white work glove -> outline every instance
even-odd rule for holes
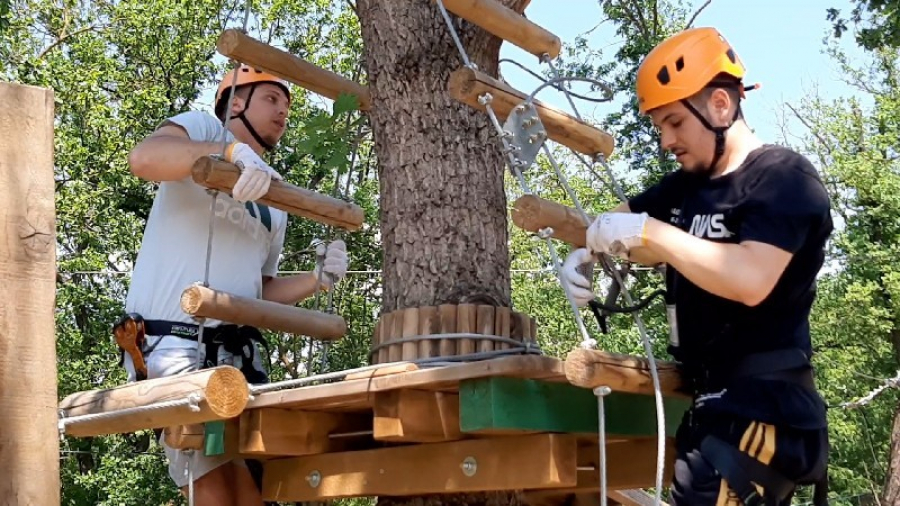
[[[631,248],[643,246],[646,223],[649,216],[645,213],[638,214],[632,213],[604,213],[597,217],[587,230],[586,239],[587,246],[594,252],[618,256],[627,260]]]
[[[578,307],[585,307],[587,303],[596,297],[591,288],[591,276],[593,269],[595,259],[588,249],[584,248],[579,248],[571,252],[566,259],[560,271],[560,281],[568,290]]]
[[[232,197],[242,203],[259,199],[267,193],[272,179],[283,180],[283,177],[262,160],[250,146],[243,143],[235,142],[229,146],[226,152],[226,160],[234,164],[241,170],[241,174],[232,191]]]
[[[313,273],[318,280],[321,269],[322,276],[322,283],[329,289],[346,275],[349,257],[346,251],[346,245],[343,240],[336,240],[327,245],[321,242],[316,247],[317,263]]]

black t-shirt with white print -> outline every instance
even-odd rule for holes
[[[806,158],[788,148],[766,145],[753,151],[739,168],[728,174],[712,179],[679,170],[664,177],[660,182],[629,201],[631,212],[642,212],[704,239],[720,243],[762,242],[790,252],[793,256],[771,293],[759,304],[753,307],[715,295],[700,288],[672,267],[667,265],[667,287],[669,303],[675,303],[678,344],[673,350],[676,359],[690,367],[727,371],[748,354],[788,348],[800,348],[809,358],[812,354],[810,338],[809,316],[816,292],[816,277],[823,265],[825,244],[833,228],[828,195],[815,169]],[[825,427],[825,407],[819,395],[796,385],[778,381],[743,380],[729,385],[725,391],[702,397],[702,406],[737,414],[768,423],[780,423],[811,429]]]

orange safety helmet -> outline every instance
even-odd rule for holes
[[[263,83],[272,83],[280,86],[287,96],[288,100],[292,100],[288,82],[273,75],[251,67],[245,64],[241,64],[239,68],[230,70],[219,83],[215,99],[215,114],[222,120],[224,115],[228,93],[234,82],[235,89],[245,85]],[[236,82],[234,75],[235,71],[238,72]]]
[[[655,108],[690,97],[703,89],[717,76],[723,73],[735,77],[739,83],[745,75],[745,67],[731,46],[715,28],[704,27],[685,30],[663,41],[648,54],[638,69],[636,87],[640,113],[644,114]],[[741,97],[744,97],[744,87],[740,86]]]

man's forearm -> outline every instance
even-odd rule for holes
[[[279,303],[292,305],[314,294],[318,280],[312,273],[305,273],[294,276],[268,278],[263,284],[262,299]]]
[[[198,142],[185,137],[174,135],[155,135],[146,139],[136,146],[129,156],[129,163],[133,174],[144,179],[156,181],[169,181],[183,179],[191,174],[192,167],[198,158],[221,152],[221,144],[216,142]]]
[[[772,273],[778,265],[766,265],[747,245],[718,243],[696,237],[666,223],[650,218],[646,226],[646,247],[641,249],[648,250],[673,267],[681,274],[702,289],[719,296],[752,306],[762,301],[769,293],[780,275],[780,271]]]

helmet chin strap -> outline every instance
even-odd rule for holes
[[[735,112],[733,117],[727,126],[714,127],[687,99],[681,101],[689,111],[702,123],[704,127],[713,132],[715,136],[715,142],[714,155],[709,167],[709,172],[713,172],[717,164],[720,160],[724,153],[725,147],[725,139],[727,130],[732,126],[739,117],[740,107],[736,108]]]
[[[248,110],[253,94],[256,88],[256,85],[251,85],[243,110],[238,115],[231,117],[233,118],[240,119],[253,138],[267,151],[271,151],[274,147],[274,146],[266,142],[258,133],[249,121],[245,115],[245,111]]]

